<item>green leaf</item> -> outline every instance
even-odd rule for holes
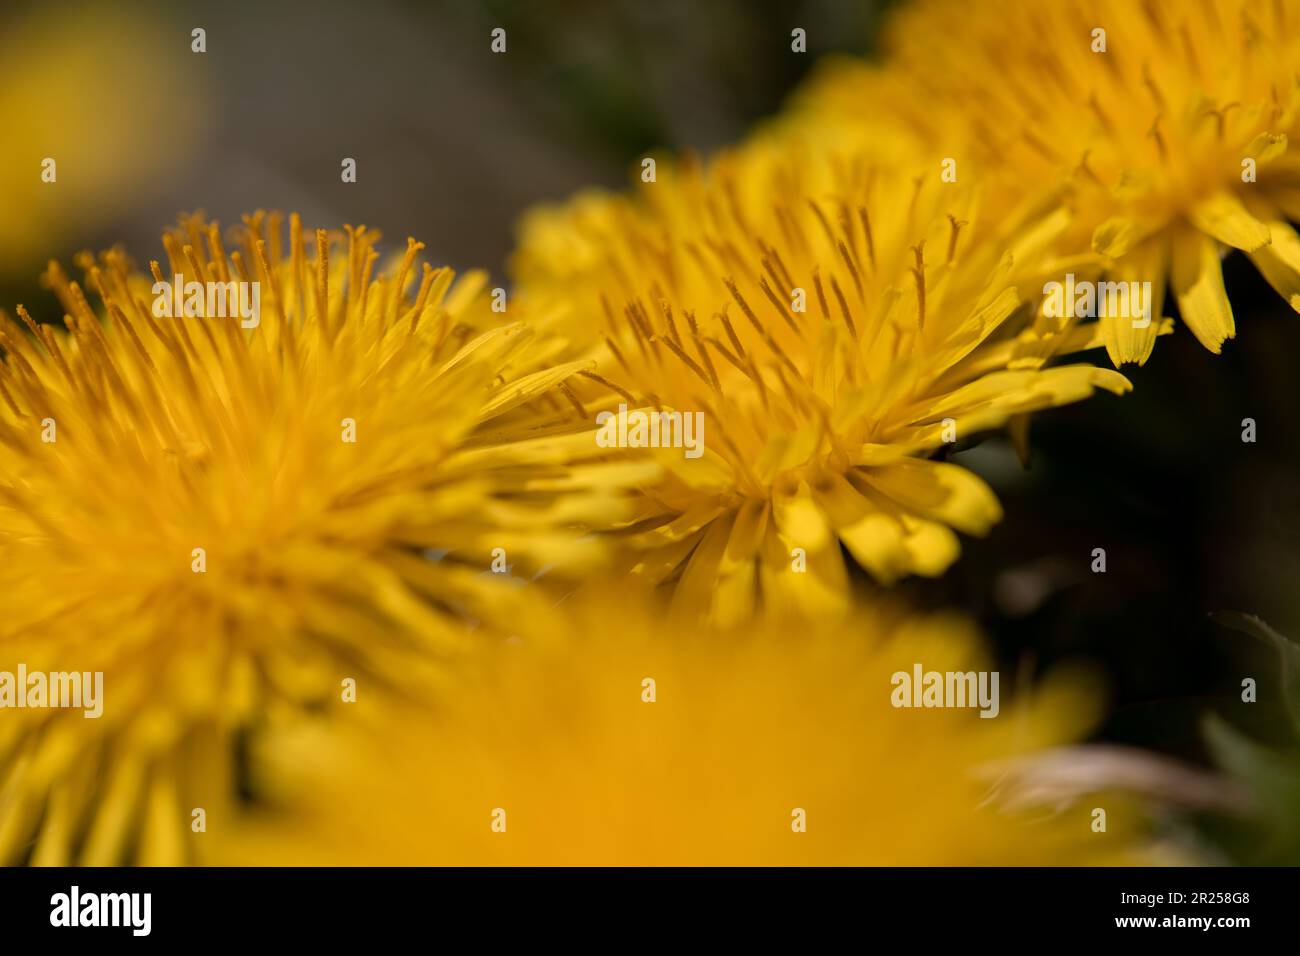
[[[1300,740],[1300,645],[1274,630],[1257,616],[1235,611],[1219,611],[1210,613],[1211,620],[1225,627],[1255,637],[1276,650],[1280,659],[1280,681],[1284,704],[1296,735]]]
[[[1208,715],[1203,722],[1203,731],[1211,754],[1216,764],[1228,773],[1246,784],[1257,802],[1253,815],[1267,827],[1269,832],[1264,851],[1270,859],[1294,863],[1300,859],[1300,761],[1294,756],[1277,752],[1255,742],[1215,715]]]

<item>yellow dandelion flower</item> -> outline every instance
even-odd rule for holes
[[[0,275],[9,280],[28,279],[68,236],[99,226],[135,202],[145,200],[167,172],[180,168],[202,130],[207,92],[189,51],[189,36],[177,35],[146,12],[84,4],[5,9],[0,31],[0,117],[3,123],[4,147],[0,152],[0,183],[4,184],[4,215],[0,217]],[[149,63],[154,76],[168,76],[168,83],[154,82],[140,64]],[[157,139],[165,134],[166,148],[159,148]]]
[[[152,262],[149,277],[132,271],[120,250],[85,260],[87,283],[104,302],[98,317],[80,287],[53,264],[46,277],[66,308],[66,330],[0,318],[0,671],[102,673],[102,716],[87,720],[80,709],[10,709],[0,723],[0,860],[42,863],[176,862],[194,857],[191,817],[197,808],[218,819],[245,785],[240,768],[245,741],[260,728],[369,695],[433,694],[473,623],[506,630],[536,600],[522,582],[547,568],[583,570],[599,559],[599,542],[579,537],[585,523],[608,524],[621,508],[606,468],[590,480],[562,446],[532,431],[526,405],[543,401],[567,372],[506,376],[530,335],[519,322],[479,333],[490,307],[483,277],[418,265],[420,243],[376,274],[375,232],[348,227],[346,238],[317,229],[313,249],[294,215],[288,255],[281,251],[281,216],[247,216],[236,250],[227,254],[218,224],[191,217],[165,236],[166,266]],[[0,703],[13,708],[29,689],[0,681]]]
[[[1300,238],[1286,220],[1300,220],[1300,160],[1288,146],[1300,131],[1300,13],[1289,3],[1256,4],[1245,0],[1195,0],[1174,4],[1071,0],[974,6],[950,0],[921,0],[901,8],[888,35],[889,57],[883,70],[856,64],[827,72],[806,99],[826,122],[833,116],[870,128],[883,111],[1006,196],[1032,192],[1055,197],[1071,212],[1075,247],[1095,250],[1113,279],[1151,282],[1154,316],[1159,318],[1166,288],[1171,290],[1186,325],[1205,347],[1215,353],[1237,332],[1219,261],[1234,248],[1245,252],[1270,284],[1300,311]],[[1108,314],[1102,318],[1105,344],[1113,363],[1146,362],[1160,328]]]
[[[539,210],[526,219],[516,263],[521,296],[597,368],[571,382],[578,405],[604,422],[596,440],[622,446],[683,444],[623,430],[630,416],[681,432],[696,421],[696,448],[653,448],[664,476],[641,486],[635,518],[621,531],[637,573],[675,586],[677,611],[732,622],[750,615],[760,602],[807,611],[842,610],[848,598],[841,543],[858,564],[884,583],[906,574],[939,575],[958,557],[957,531],[981,536],[1001,517],[993,491],[963,467],[932,458],[936,452],[1025,413],[1082,399],[1099,386],[1120,393],[1130,386],[1116,373],[1086,365],[1043,367],[1051,355],[1090,344],[1088,327],[1054,327],[1040,338],[1015,293],[1017,282],[1055,270],[1042,229],[1001,244],[985,240],[995,227],[980,223],[978,192],[931,177],[898,173],[849,157],[796,149],[779,136],[723,157],[707,173],[691,162],[674,171],[664,164],[636,198],[584,196],[568,208]]]
[[[598,599],[575,598],[559,619],[531,621],[518,642],[491,647],[436,715],[380,716],[346,746],[305,732],[268,741],[267,761],[291,812],[251,820],[238,839],[224,841],[222,862],[324,865],[1041,865],[1123,863],[1143,860],[1142,818],[1127,801],[1109,798],[1034,807],[1017,798],[997,768],[1077,736],[1095,716],[1096,689],[1081,675],[1059,675],[1013,701],[1002,682],[997,717],[981,718],[977,707],[898,707],[905,674],[966,674],[991,686],[972,626],[956,616],[916,616],[886,605],[861,609],[842,625],[797,633],[768,623],[739,634],[689,629],[664,634],[660,615],[621,589]],[[1093,832],[1093,807],[1108,809],[1106,833]],[[610,622],[618,621],[619,640],[609,640]]]

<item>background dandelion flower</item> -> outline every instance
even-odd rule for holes
[[[1245,252],[1272,287],[1300,312],[1300,239],[1288,222],[1300,219],[1300,162],[1289,145],[1300,131],[1300,12],[1287,3],[1256,4],[1243,0],[1198,0],[1169,4],[1100,0],[971,5],[948,0],[920,0],[900,7],[887,34],[885,64],[880,70],[844,60],[817,80],[804,102],[824,122],[850,122],[870,130],[877,122],[877,108],[987,184],[1006,203],[1028,191],[1052,199],[1071,214],[1074,247],[1097,252],[1112,279],[1152,282],[1154,317],[1160,317],[1166,286],[1172,291],[1184,323],[1205,347],[1216,354],[1237,331],[1219,260],[1234,248]],[[1126,317],[1103,316],[1104,341],[1113,363],[1146,362],[1160,330],[1158,323],[1137,327]]]
[[[277,792],[295,809],[250,820],[239,837],[224,843],[225,860],[270,859],[283,864],[479,865],[1032,865],[1119,863],[1144,861],[1144,822],[1135,805],[1111,798],[1107,833],[1092,832],[1090,810],[1099,800],[1010,807],[1011,793],[990,784],[989,763],[1027,756],[1081,733],[1095,714],[1096,690],[1080,675],[1055,677],[986,720],[973,709],[905,709],[892,706],[893,675],[922,662],[929,671],[984,669],[973,627],[956,616],[914,616],[895,606],[864,606],[843,625],[795,633],[770,623],[736,634],[689,628],[666,634],[652,606],[613,583],[605,593],[573,599],[558,618],[538,617],[521,630],[520,643],[492,647],[436,714],[381,720],[351,741],[316,739],[305,724],[298,734],[266,739]],[[618,640],[606,633],[618,621]]]
[[[172,41],[165,21],[149,10],[81,3],[58,6],[8,5],[0,18],[0,115],[5,146],[0,152],[0,179],[4,192],[4,216],[0,218],[0,282],[28,281],[50,255],[67,243],[83,241],[89,230],[104,227],[129,207],[153,202],[190,157],[206,128],[213,105],[209,88],[189,58],[188,39],[183,47]],[[166,148],[159,148],[158,117],[166,117]]]

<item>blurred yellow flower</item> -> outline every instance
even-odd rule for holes
[[[518,640],[491,647],[435,714],[371,711],[354,736],[317,737],[303,724],[298,733],[271,739],[254,764],[265,762],[288,812],[269,813],[221,839],[220,862],[325,865],[1032,865],[1125,863],[1143,860],[1142,820],[1128,801],[1107,797],[1032,807],[1008,791],[993,767],[1079,735],[1096,715],[1096,689],[1081,675],[1059,676],[1003,705],[993,720],[970,708],[894,707],[898,671],[977,672],[987,667],[971,624],[950,616],[913,616],[893,606],[862,607],[844,624],[794,632],[768,623],[739,633],[663,628],[661,617],[624,585],[611,584],[604,595],[573,598],[558,617],[539,617],[524,624]],[[1106,832],[1093,832],[1093,808],[1107,809]]]
[[[1017,0],[995,5],[973,5],[955,0],[920,0],[900,7],[886,41],[887,59],[881,69],[844,60],[822,73],[802,102],[823,123],[852,123],[865,130],[898,122],[938,154],[954,158],[962,171],[1002,197],[1034,194],[1070,212],[1074,248],[1096,251],[1111,278],[1151,282],[1157,319],[1168,285],[1191,332],[1213,353],[1235,334],[1235,319],[1223,285],[1220,257],[1235,248],[1246,252],[1267,281],[1300,312],[1300,238],[1286,220],[1300,220],[1300,160],[1288,146],[1300,131],[1300,11],[1288,3],[1254,3],[1249,0],[1189,0],[1171,5],[1123,0]],[[1136,327],[1126,317],[1104,316],[1103,339],[1114,364],[1147,361],[1160,324]]]
[[[190,64],[189,32],[169,30],[157,18],[125,8],[91,4],[29,5],[27,10],[6,10],[0,23],[0,117],[4,146],[0,151],[0,176],[5,210],[0,219],[0,278],[26,278],[75,231],[82,235],[130,206],[144,201],[164,173],[181,167],[202,126],[204,86]],[[167,83],[152,80],[166,75]]]
[[[164,236],[168,264],[151,263],[152,278],[132,271],[120,250],[83,262],[107,317],[96,316],[81,289],[52,264],[46,278],[65,306],[68,331],[0,318],[0,670],[103,672],[103,717],[87,720],[79,710],[11,709],[0,722],[0,862],[58,863],[179,862],[194,857],[193,810],[220,818],[246,783],[240,771],[246,739],[264,727],[385,692],[433,697],[473,624],[505,630],[537,600],[522,580],[543,570],[589,569],[600,557],[599,541],[580,537],[587,522],[604,526],[620,514],[618,491],[605,465],[588,474],[562,443],[533,432],[526,406],[545,397],[572,369],[520,377],[504,375],[530,336],[518,322],[481,333],[490,299],[483,277],[418,265],[420,243],[376,275],[375,232],[347,227],[346,239],[317,229],[312,249],[294,215],[288,256],[281,253],[281,216],[249,216],[229,255],[218,226],[193,216]],[[231,283],[225,310],[188,293]],[[262,309],[230,312],[236,288]]]
[[[665,161],[634,198],[584,194],[567,207],[537,209],[525,219],[515,267],[522,297],[577,354],[590,356],[597,366],[570,383],[581,416],[619,414],[620,440],[627,416],[679,415],[703,432],[701,447],[612,452],[653,455],[664,476],[641,487],[635,518],[621,533],[637,572],[675,587],[677,612],[730,624],[751,615],[760,603],[807,612],[845,608],[848,580],[840,544],[876,579],[888,583],[905,574],[940,575],[959,554],[957,531],[982,535],[1000,518],[1000,506],[983,480],[934,454],[1022,414],[1086,398],[1098,386],[1120,394],[1130,387],[1123,376],[1087,365],[1045,367],[1051,357],[1093,344],[1089,327],[1067,323],[1041,328],[1032,322],[1015,289],[1054,274],[1059,266],[1044,228],[1002,237],[1001,224],[982,221],[978,190],[883,165],[860,153],[825,152],[781,131],[719,158],[707,172],[689,161],[674,169]]]

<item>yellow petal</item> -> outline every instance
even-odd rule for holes
[[[714,590],[718,583],[719,568],[730,533],[734,517],[733,513],[720,517],[709,526],[691,557],[673,595],[672,610],[675,615],[698,621],[704,621],[712,611]]]
[[[727,561],[751,561],[758,551],[766,532],[770,510],[769,502],[765,500],[748,499],[740,508],[736,520],[726,551]]]
[[[924,435],[928,440],[926,447],[937,447],[941,438],[941,422],[943,418],[955,419],[958,437],[967,437],[1002,424],[1012,415],[1071,403],[1090,397],[1095,388],[1103,388],[1117,395],[1130,391],[1133,385],[1116,370],[1080,364],[1036,370],[1011,370],[987,374],[916,411],[924,416],[914,420],[919,429],[909,437],[919,439]],[[910,435],[902,433],[890,436],[895,441],[903,441]]]
[[[1274,134],[1265,132],[1258,135],[1242,155],[1253,157],[1259,165],[1263,165],[1284,154],[1287,148],[1289,138],[1284,134]]]
[[[1116,217],[1100,224],[1095,231],[1092,240],[1092,248],[1101,254],[1115,258],[1125,255],[1141,238],[1137,225],[1131,219]]]
[[[733,628],[747,621],[754,616],[758,605],[759,596],[757,588],[757,564],[756,560],[730,561],[724,557],[719,565],[717,577],[712,589],[710,618],[713,623],[722,628]]]
[[[810,552],[822,549],[831,536],[826,517],[812,499],[805,484],[793,497],[775,497],[773,503],[775,521],[783,537],[793,546],[803,547]]]
[[[843,614],[849,606],[848,575],[838,542],[815,552],[804,551],[802,571],[795,571],[791,543],[782,539],[769,524],[769,533],[764,541],[760,580],[766,607],[779,617],[794,616],[804,620]]]
[[[1268,244],[1270,237],[1268,227],[1249,213],[1237,198],[1227,193],[1219,193],[1193,207],[1190,214],[1191,221],[1197,228],[1230,246],[1250,252]]]
[[[897,519],[882,512],[876,512],[867,515],[856,523],[838,528],[839,537],[849,549],[856,561],[882,583],[891,584],[906,571],[909,563],[902,525]]]
[[[910,569],[923,576],[936,577],[944,573],[960,555],[960,543],[955,533],[948,527],[937,522],[918,520],[907,520],[905,524],[909,531],[904,543]]]
[[[1112,274],[1115,281],[1147,283],[1149,313],[1144,316],[1105,316],[1099,321],[1109,357],[1115,366],[1135,362],[1142,366],[1149,358],[1161,329],[1161,317],[1166,279],[1168,252],[1166,243],[1160,237],[1141,244],[1116,264]]]
[[[1002,517],[1001,508],[991,489],[979,478],[965,469],[951,464],[917,459],[886,467],[858,472],[872,487],[913,513],[940,521],[970,534],[983,535]]]
[[[557,384],[590,367],[590,362],[575,361],[523,376],[511,383],[487,402],[482,413],[484,418],[494,417],[519,406],[554,388]]]
[[[189,810],[182,809],[173,762],[167,759],[155,772],[148,786],[142,825],[139,855],[143,866],[176,866],[186,862],[185,840],[187,832],[185,822],[189,817]]]
[[[1293,309],[1300,311],[1300,236],[1285,222],[1278,220],[1268,222],[1272,243],[1250,254],[1251,259],[1264,277],[1275,290],[1286,299]]]
[[[1201,343],[1213,353],[1219,354],[1224,340],[1235,336],[1235,325],[1230,305],[1225,291],[1216,240],[1190,229],[1184,228],[1176,232],[1173,239],[1171,283],[1184,321]]]

